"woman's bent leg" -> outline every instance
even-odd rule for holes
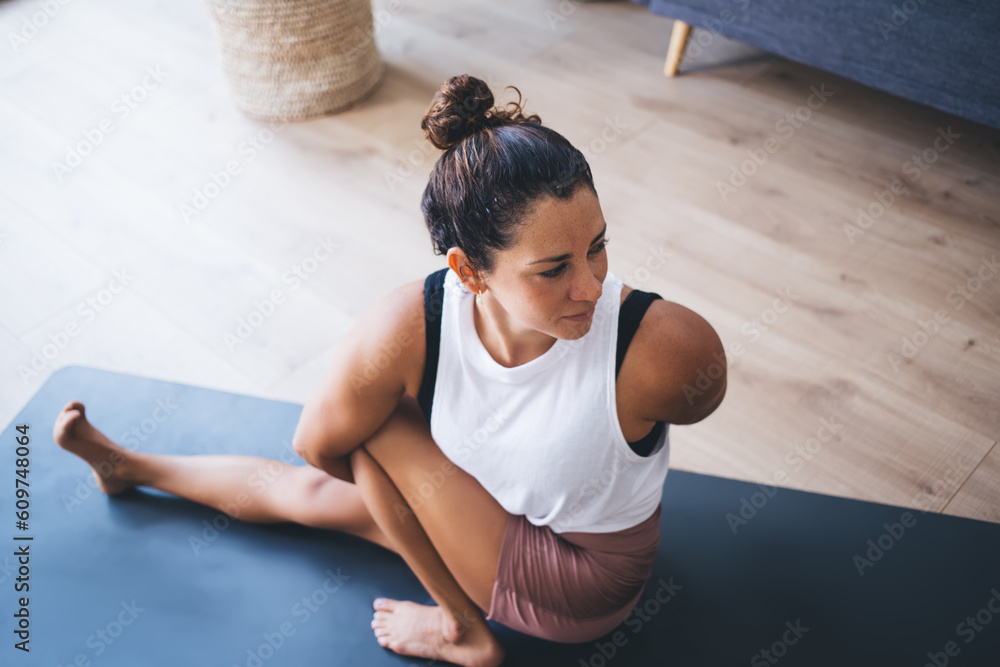
[[[67,404],[57,419],[53,435],[60,446],[82,457],[92,466],[99,485],[106,493],[115,494],[136,486],[152,487],[217,509],[237,519],[266,523],[290,521],[312,527],[347,532],[393,550],[392,543],[381,531],[369,512],[358,487],[310,466],[294,466],[261,457],[200,455],[188,456],[168,456],[134,452],[116,445],[86,420],[84,404],[74,401]]]
[[[489,608],[500,549],[508,514],[476,480],[450,462],[432,439],[424,417],[413,399],[404,395],[395,411],[377,432],[350,456],[352,468],[372,515],[440,607],[431,607],[389,600],[376,600],[373,626],[381,644],[401,653],[440,659],[465,665],[496,665],[503,660],[503,652],[479,610]]]
[[[407,502],[390,478],[365,448],[361,447],[352,452],[351,461],[356,481],[377,521],[384,531],[398,546],[397,550],[411,568],[439,606],[430,606],[381,598],[374,601],[375,614],[372,623],[376,638],[381,645],[403,655],[445,660],[459,665],[494,667],[502,662],[505,652],[486,624],[478,607],[457,583],[412,512],[406,517]]]

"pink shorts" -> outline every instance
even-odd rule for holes
[[[523,633],[552,641],[571,643],[584,642],[603,636],[621,624],[639,600],[646,582],[652,576],[652,566],[660,539],[659,523],[662,507],[658,506],[651,516],[636,526],[611,533],[554,532],[548,527],[533,525],[522,515],[508,515],[499,556],[497,573],[487,618]]]

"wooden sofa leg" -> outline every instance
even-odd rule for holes
[[[664,70],[665,76],[674,77],[677,73],[678,69],[684,53],[691,30],[691,26],[688,24],[679,20],[675,20],[669,45]]]

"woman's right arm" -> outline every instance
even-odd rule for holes
[[[293,449],[310,464],[345,480],[351,473],[346,456],[375,433],[394,411],[407,387],[418,386],[419,378],[424,339],[423,279],[399,287],[384,297],[350,329],[337,348],[332,364],[305,404],[292,441]]]

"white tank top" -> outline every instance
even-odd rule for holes
[[[589,332],[578,340],[558,339],[542,356],[510,369],[494,361],[476,332],[473,318],[474,294],[461,283],[453,270],[448,269],[444,281],[439,348],[430,419],[430,432],[442,451],[454,464],[477,479],[508,513],[523,515],[533,524],[549,526],[554,532],[613,532],[634,526],[651,516],[660,502],[669,460],[668,424],[663,429],[649,457],[633,452],[620,428],[615,399],[617,334],[622,281],[608,271]]]

